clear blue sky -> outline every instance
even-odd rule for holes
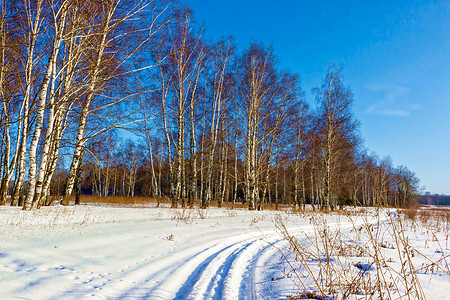
[[[355,0],[351,1],[265,0],[184,0],[193,10],[197,22],[204,24],[206,37],[211,39],[230,35],[234,36],[240,49],[247,47],[251,41],[263,41],[272,44],[282,66],[300,75],[307,101],[314,104],[314,96],[311,89],[319,85],[330,63],[343,66],[344,82],[354,93],[354,113],[361,123],[361,132],[367,148],[382,157],[390,155],[395,165],[405,165],[417,175],[428,192],[450,194],[450,1],[367,1]]]

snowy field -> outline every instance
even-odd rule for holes
[[[337,214],[301,213],[266,211],[258,212],[225,209],[188,210],[161,208],[118,208],[82,205],[65,207],[44,207],[36,211],[24,212],[12,207],[0,207],[0,299],[290,299],[298,299],[302,296],[323,300],[322,295],[336,298],[363,299],[378,298],[380,294],[389,299],[409,298],[450,299],[450,277],[448,263],[448,220],[417,220],[401,218],[396,212],[385,210]]]

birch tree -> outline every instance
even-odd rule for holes
[[[310,116],[308,113],[308,106],[302,103],[297,108],[295,117],[293,121],[293,134],[294,139],[293,146],[293,154],[294,190],[294,205],[305,208],[306,196],[306,180],[305,173],[308,151],[311,145],[311,143],[308,132],[310,129]],[[301,185],[302,194],[300,197],[300,186]]]
[[[19,38],[15,29],[13,17],[11,16],[12,6],[12,1],[0,1],[0,132],[2,137],[0,141],[1,156],[0,159],[0,205],[6,204],[7,193],[18,159],[20,149],[19,144],[21,136],[22,125],[21,120],[25,112],[25,106],[19,102],[20,76],[21,71],[19,67],[20,63],[17,44],[19,43]],[[14,130],[16,133],[14,137]]]
[[[151,178],[151,192],[153,197],[161,198],[160,191],[155,170],[155,162],[153,148],[153,144],[152,142],[153,138],[149,123],[153,117],[148,111],[148,107],[147,103],[143,99],[141,94],[140,103],[142,108],[143,118],[144,125],[143,134],[148,146],[148,151],[150,160]]]
[[[339,178],[343,173],[343,167],[346,161],[353,158],[351,155],[356,142],[356,132],[357,124],[351,111],[351,107],[353,100],[352,93],[343,85],[341,77],[341,70],[331,66],[320,88],[315,89],[318,106],[318,132],[320,139],[320,154],[322,169],[322,178],[324,202],[324,207],[328,210],[336,205]]]
[[[197,194],[196,188],[197,176],[197,115],[200,85],[205,66],[207,49],[205,44],[201,39],[201,32],[196,32],[191,10],[181,5],[175,12],[171,23],[161,35],[159,46],[154,55],[155,62],[159,67],[158,71],[151,74],[156,81],[156,90],[157,105],[160,111],[160,123],[166,143],[168,152],[169,178],[171,189],[172,207],[177,207],[180,201],[183,207],[186,205],[185,201],[187,188],[186,167],[185,159],[189,156],[191,172],[191,177],[189,181],[191,198],[189,205],[193,204],[193,199]],[[190,148],[186,146],[188,140]]]
[[[16,205],[22,202],[23,188],[23,184],[26,170],[25,166],[27,151],[27,142],[30,118],[31,118],[31,109],[30,104],[33,92],[32,87],[35,75],[34,74],[37,61],[38,58],[35,53],[37,40],[41,33],[43,22],[42,12],[43,8],[43,0],[34,2],[21,1],[13,8],[17,11],[19,25],[18,30],[25,49],[20,49],[19,55],[23,61],[23,95],[22,106],[21,131],[19,130],[17,134],[21,136],[18,148],[17,168],[18,176],[14,186],[14,190],[12,196],[11,205]]]
[[[86,128],[89,116],[92,112],[92,105],[95,111],[101,110],[92,102],[96,99],[101,99],[100,95],[108,86],[113,79],[119,78],[131,73],[139,71],[152,66],[146,66],[131,69],[126,66],[137,53],[147,45],[151,39],[167,23],[165,12],[168,6],[160,5],[155,1],[140,1],[130,2],[118,0],[112,0],[96,4],[102,12],[95,27],[95,35],[91,35],[91,41],[93,46],[88,53],[87,70],[88,83],[80,104],[75,146],[66,186],[66,190],[61,203],[67,205],[74,186],[77,171],[86,140]],[[101,107],[109,107],[123,101],[127,97],[122,97],[114,100]],[[120,126],[115,123],[98,131],[95,136],[111,128]],[[148,19],[143,19],[145,15]]]
[[[67,126],[71,103],[80,89],[81,83],[75,86],[73,82],[80,81],[77,75],[83,52],[86,46],[85,37],[89,29],[87,25],[94,18],[92,13],[88,18],[88,5],[82,2],[60,1],[52,1],[50,2],[38,2],[35,6],[27,2],[18,7],[19,13],[22,17],[23,29],[25,36],[32,35],[29,41],[25,77],[26,86],[23,104],[27,108],[30,95],[30,76],[34,67],[31,47],[38,42],[41,46],[46,39],[38,40],[38,29],[44,25],[37,23],[40,19],[45,20],[48,26],[46,30],[50,39],[48,56],[39,57],[39,61],[47,62],[43,67],[42,80],[40,84],[35,119],[35,124],[28,155],[29,164],[27,197],[23,208],[28,210],[32,207],[39,207],[48,193],[52,176],[56,168],[60,143],[64,131]],[[25,170],[26,139],[30,110],[29,107],[23,119],[23,130],[19,163],[19,174],[14,191],[12,204],[16,204],[22,189]],[[37,148],[40,141],[42,142],[42,150],[37,153]],[[45,133],[41,138],[41,132],[44,127]],[[32,20],[33,12],[36,20]],[[40,159],[39,169],[37,163]],[[29,26],[33,22],[33,27]]]
[[[64,133],[69,126],[71,122],[73,106],[78,97],[82,97],[86,84],[86,79],[84,71],[82,67],[85,61],[90,38],[93,33],[92,28],[88,25],[94,23],[96,16],[96,11],[89,2],[78,2],[75,6],[73,2],[68,8],[63,39],[64,43],[58,62],[52,73],[52,77],[49,90],[48,103],[48,114],[46,127],[41,154],[41,161],[35,189],[33,204],[38,207],[46,202],[45,200],[49,192],[49,187],[59,159],[59,153],[60,143]]]
[[[271,116],[280,114],[284,107],[277,102],[279,99],[279,81],[277,72],[275,68],[276,61],[271,49],[259,44],[252,44],[242,55],[239,59],[239,68],[240,75],[239,91],[241,100],[239,104],[241,117],[245,120],[245,128],[243,128],[245,135],[245,185],[246,189],[245,196],[250,209],[255,209],[256,205],[260,203],[260,189],[261,177],[260,179],[261,166],[259,162],[261,146],[267,138],[270,132],[264,132],[263,129],[268,120]]]
[[[169,195],[173,200],[175,197],[175,170],[172,147],[172,138],[171,131],[169,131],[169,123],[171,116],[168,110],[168,95],[172,85],[172,81],[169,75],[167,74],[166,53],[165,49],[168,43],[167,35],[162,34],[157,48],[154,52],[154,58],[157,68],[151,75],[157,86],[156,91],[153,95],[155,105],[159,110],[160,114],[159,117],[166,146],[167,152],[166,160],[168,165],[168,179],[170,187],[169,190]],[[161,152],[161,162],[162,160],[162,150]]]
[[[213,165],[218,136],[219,125],[224,117],[225,110],[231,101],[233,86],[233,76],[230,69],[232,65],[231,61],[235,52],[235,47],[230,39],[219,41],[213,48],[211,66],[212,70],[210,83],[209,87],[210,91],[210,117],[209,140],[209,146],[207,160],[206,191],[205,196],[202,200],[201,207],[206,208],[209,204],[212,198],[212,181]]]
[[[287,72],[278,72],[277,90],[277,94],[270,105],[270,110],[272,113],[268,115],[263,124],[263,146],[262,153],[265,161],[263,163],[265,167],[265,175],[262,196],[265,198],[260,200],[257,204],[257,209],[261,210],[266,198],[270,203],[270,176],[275,149],[278,144],[284,142],[280,139],[284,131],[289,131],[291,127],[295,124],[295,119],[301,117],[300,115],[296,115],[296,111],[304,106],[302,101],[300,88],[298,85],[298,76]],[[304,121],[305,119],[300,120]]]
[[[36,111],[36,119],[30,145],[28,152],[28,179],[27,194],[23,208],[25,210],[30,210],[32,207],[34,197],[37,178],[37,149],[44,121],[44,114],[47,102],[47,95],[49,88],[51,78],[55,76],[56,66],[58,56],[63,39],[63,35],[69,1],[62,1],[62,3],[55,3],[53,2],[50,4],[52,12],[51,18],[51,23],[53,28],[54,34],[51,50],[45,73],[40,86],[40,91]],[[47,163],[46,152],[41,160],[43,164]],[[54,105],[50,102],[50,106]]]

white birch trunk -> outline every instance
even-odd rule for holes
[[[36,4],[36,9],[33,22],[31,16],[34,14],[30,11],[26,11],[30,17],[27,19],[29,27],[31,30],[26,38],[28,42],[27,53],[27,59],[25,67],[25,91],[23,101],[24,112],[22,122],[22,130],[18,162],[18,177],[14,187],[12,198],[11,205],[18,205],[21,200],[24,185],[25,173],[26,154],[29,118],[30,118],[29,103],[31,98],[32,76],[34,65],[34,52],[37,39],[41,24],[41,14],[43,1],[39,0]]]
[[[222,165],[223,181],[221,195],[221,203],[225,202],[227,200],[226,198],[227,184],[228,176],[227,178],[228,167],[227,169],[228,163],[227,164],[228,154],[228,148],[225,142],[224,144],[224,148],[223,152]]]
[[[76,177],[76,172],[81,159],[81,156],[83,152],[85,140],[84,139],[85,129],[87,121],[88,112],[89,108],[88,105],[85,105],[82,110],[78,125],[76,141],[76,145],[71,165],[69,172],[67,181],[66,186],[65,193],[61,202],[61,204],[67,206],[69,203],[69,198],[72,193]],[[90,103],[90,100],[87,99],[86,102]]]
[[[29,166],[28,179],[27,196],[24,203],[23,210],[31,210],[35,193],[37,170],[37,148],[44,120],[44,115],[47,97],[48,89],[53,71],[56,66],[56,62],[61,44],[65,18],[67,12],[65,8],[68,3],[65,0],[60,9],[61,13],[60,19],[55,20],[55,36],[52,50],[48,66],[41,85],[41,90],[39,96],[39,100],[37,108],[35,128],[31,142],[28,155],[28,160]]]
[[[37,208],[41,206],[41,197],[42,187],[44,183],[45,176],[47,175],[47,167],[48,163],[50,146],[54,137],[55,110],[55,104],[54,91],[56,78],[56,62],[54,60],[52,70],[52,81],[49,95],[50,94],[48,103],[49,111],[47,124],[47,128],[44,141],[41,157],[41,162],[39,170],[37,177],[34,197],[32,207]]]
[[[89,90],[84,103],[83,104],[79,121],[77,133],[75,150],[73,156],[72,162],[67,180],[65,193],[61,202],[62,205],[69,205],[69,198],[72,193],[76,177],[76,175],[83,151],[85,142],[84,135],[91,102],[95,96],[98,78],[102,65],[104,52],[107,45],[107,37],[111,29],[111,23],[116,6],[112,5],[106,13],[106,18],[105,18],[101,34],[101,41],[98,48],[95,66],[91,72]]]

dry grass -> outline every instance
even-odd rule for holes
[[[141,197],[113,196],[104,196],[82,195],[81,198],[81,204],[101,204],[119,206],[157,206],[159,202],[159,204],[164,204],[171,205],[171,199],[166,197],[162,198],[145,197]],[[249,204],[238,202],[224,202],[220,204],[222,208],[233,209],[233,208],[242,209],[247,209]],[[276,210],[274,205],[265,205],[263,210]],[[200,200],[195,198],[194,203],[194,208],[200,207]],[[210,207],[219,207],[217,201],[210,201]],[[284,205],[279,205],[278,210],[285,210],[290,206]],[[71,195],[70,201],[74,204],[75,197]],[[182,208],[180,202],[179,204],[179,208]],[[185,203],[188,202],[186,198]]]
[[[222,208],[232,209],[235,208],[243,209],[248,208],[248,204],[246,204],[239,202],[234,202],[236,203],[230,202],[222,202],[221,205]],[[210,207],[218,207],[218,202],[216,201],[211,201],[210,203]]]
[[[90,207],[83,209],[81,214],[76,213],[78,207],[57,206],[59,207],[47,208],[42,208],[38,210],[27,211],[19,210],[12,210],[0,220],[0,225],[25,227],[42,226],[52,228],[54,228],[58,225],[62,225],[71,224],[71,226],[91,224],[101,222],[106,222],[110,223],[115,221],[105,219],[101,216],[93,213]]]
[[[172,212],[171,220],[174,220],[178,222],[182,221],[183,222],[187,223],[191,223],[196,219],[205,219],[207,216],[207,211],[202,209],[196,208],[198,209],[188,209],[185,208],[181,209],[174,209]]]
[[[282,218],[275,220],[278,230],[289,245],[289,251],[278,249],[287,266],[287,271],[283,271],[286,277],[291,279],[299,290],[290,299],[301,299],[305,297],[313,299],[349,299],[426,299],[418,275],[436,272],[450,275],[450,270],[443,248],[447,249],[448,233],[448,212],[441,209],[417,210],[401,210],[405,217],[393,213],[386,216],[379,213],[355,211],[347,213],[348,219],[353,225],[351,232],[342,232],[339,223],[342,213],[333,213],[338,223],[331,226],[327,224],[327,215],[316,213],[305,213],[314,228],[313,232],[291,233],[284,224]],[[442,253],[441,257],[433,259],[411,243],[411,238],[406,232],[412,233],[411,228],[417,230],[425,230],[430,244],[437,248],[436,253]],[[445,244],[437,238],[437,233],[447,236]],[[356,224],[354,215],[358,216],[364,222]],[[425,262],[421,266],[416,263],[420,260]]]
[[[138,197],[116,196],[102,196],[104,197],[88,195],[83,195],[80,200],[81,204],[107,204],[117,206],[143,206],[156,205],[159,203],[170,203],[170,199],[166,198],[161,198],[159,199],[151,197]],[[70,200],[73,204],[75,197],[71,196]]]
[[[448,226],[450,222],[450,207],[442,206],[443,207],[431,206],[421,206],[417,208],[411,208],[400,210],[400,214],[404,215],[407,219],[411,221],[416,223],[421,226],[431,226],[440,225],[437,227],[441,227],[444,225]]]

